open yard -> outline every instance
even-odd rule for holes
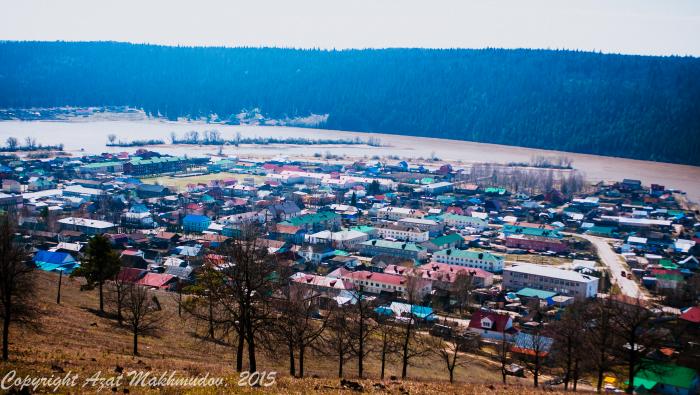
[[[245,178],[253,178],[256,184],[260,183],[264,180],[264,176],[255,175],[226,172],[221,172],[185,177],[181,177],[165,176],[144,178],[140,179],[145,183],[164,185],[175,188],[178,192],[184,190],[188,184],[207,183],[213,180],[235,179],[242,183]]]

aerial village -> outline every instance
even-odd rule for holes
[[[200,281],[207,268],[234,264],[221,251],[222,246],[255,230],[255,241],[288,270],[279,281],[286,284],[288,298],[314,293],[313,318],[322,323],[333,309],[367,304],[372,320],[404,328],[413,326],[422,337],[438,339],[427,347],[439,348],[447,342],[455,345],[453,352],[477,354],[502,365],[504,375],[556,385],[620,391],[634,379],[634,390],[688,395],[698,390],[700,361],[699,213],[688,207],[682,192],[630,179],[595,183],[555,176],[561,169],[538,169],[543,179],[529,183],[485,167],[460,168],[436,159],[419,163],[400,160],[366,159],[341,163],[323,158],[300,160],[285,158],[257,160],[228,157],[174,157],[141,148],[137,152],[34,160],[5,154],[0,161],[0,209],[17,215],[19,235],[32,247],[32,260],[37,270],[70,275],[82,266],[90,239],[104,236],[119,257],[120,269],[114,279],[141,285],[155,292],[188,294]],[[587,347],[572,360],[567,360],[567,347]],[[586,343],[580,337],[590,326],[599,329]],[[586,355],[601,356],[600,360],[578,361]],[[605,316],[611,320],[606,328],[600,318]],[[594,336],[609,332],[609,340]],[[565,331],[578,323],[580,329]]]

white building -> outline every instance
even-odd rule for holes
[[[443,216],[443,221],[447,226],[460,228],[464,228],[468,227],[476,229],[482,231],[488,227],[488,222],[480,218],[455,214],[447,214]]]
[[[403,241],[422,242],[429,240],[429,234],[428,230],[422,230],[416,227],[401,225],[390,223],[380,223],[375,226],[376,231],[382,238],[399,240]]]
[[[466,267],[477,268],[491,272],[502,272],[504,265],[504,259],[502,256],[493,254],[485,251],[476,251],[464,250],[453,248],[451,248],[435,252],[432,257],[435,262],[456,265]]]
[[[378,219],[383,219],[395,221],[400,220],[406,218],[422,218],[426,215],[423,211],[419,210],[400,207],[384,207],[379,209],[377,215]]]
[[[518,290],[524,288],[531,288],[553,292],[561,295],[574,297],[576,299],[592,298],[597,295],[599,279],[596,277],[579,273],[574,271],[561,269],[549,266],[530,264],[519,264],[519,265],[506,268],[503,271],[503,285],[505,289],[514,290]]]

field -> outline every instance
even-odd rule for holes
[[[184,177],[178,177],[166,176],[142,178],[143,183],[157,184],[175,188],[178,192],[184,190],[188,184],[207,183],[213,180],[235,179],[241,182],[246,178],[253,178],[256,184],[260,183],[264,180],[264,176],[224,172]]]
[[[115,376],[115,369],[150,371],[155,375],[176,370],[179,375],[221,377],[231,386],[230,391],[243,393],[260,391],[248,388],[237,388],[239,377],[234,368],[234,350],[225,345],[203,340],[194,335],[198,325],[187,319],[178,317],[175,297],[162,291],[157,295],[167,317],[157,335],[140,338],[140,356],[131,356],[132,337],[126,328],[118,326],[114,320],[96,315],[98,303],[96,291],[79,291],[79,280],[64,278],[61,305],[56,305],[55,296],[58,275],[37,272],[37,295],[40,312],[37,329],[11,328],[10,364],[0,364],[0,377],[15,369],[18,375],[62,376],[69,372],[87,378],[100,371],[103,376]],[[458,368],[455,374],[457,383],[450,385],[447,381],[447,372],[442,362],[425,356],[409,369],[410,382],[385,380],[381,389],[378,378],[378,362],[371,356],[367,362],[368,378],[361,381],[367,390],[383,393],[401,393],[403,389],[411,393],[528,393],[530,380],[505,387],[500,384],[500,376],[496,366],[480,357],[471,357],[467,366]],[[259,355],[258,371],[277,372],[277,384],[267,389],[279,393],[308,393],[313,388],[315,392],[339,393],[339,379],[335,378],[336,367],[334,359],[312,354],[306,360],[307,379],[290,378],[287,374],[286,353],[281,350],[274,355],[264,354]],[[357,374],[352,359],[346,366],[346,376],[351,378]],[[387,377],[399,374],[400,365],[393,363],[388,367]],[[149,392],[142,388],[131,388],[130,393]],[[509,378],[509,383],[516,383],[516,378]],[[180,393],[169,390],[165,393]]]

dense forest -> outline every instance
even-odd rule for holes
[[[172,47],[105,42],[89,43],[44,42],[1,42],[0,47],[0,108],[75,106],[130,106],[170,118],[218,115],[221,119],[234,121],[241,110],[257,108],[267,117],[281,119],[327,113],[323,128],[428,136],[700,165],[700,59],[688,57],[659,57],[616,55],[571,51],[486,49],[480,50],[401,49],[328,51],[263,48]]]

